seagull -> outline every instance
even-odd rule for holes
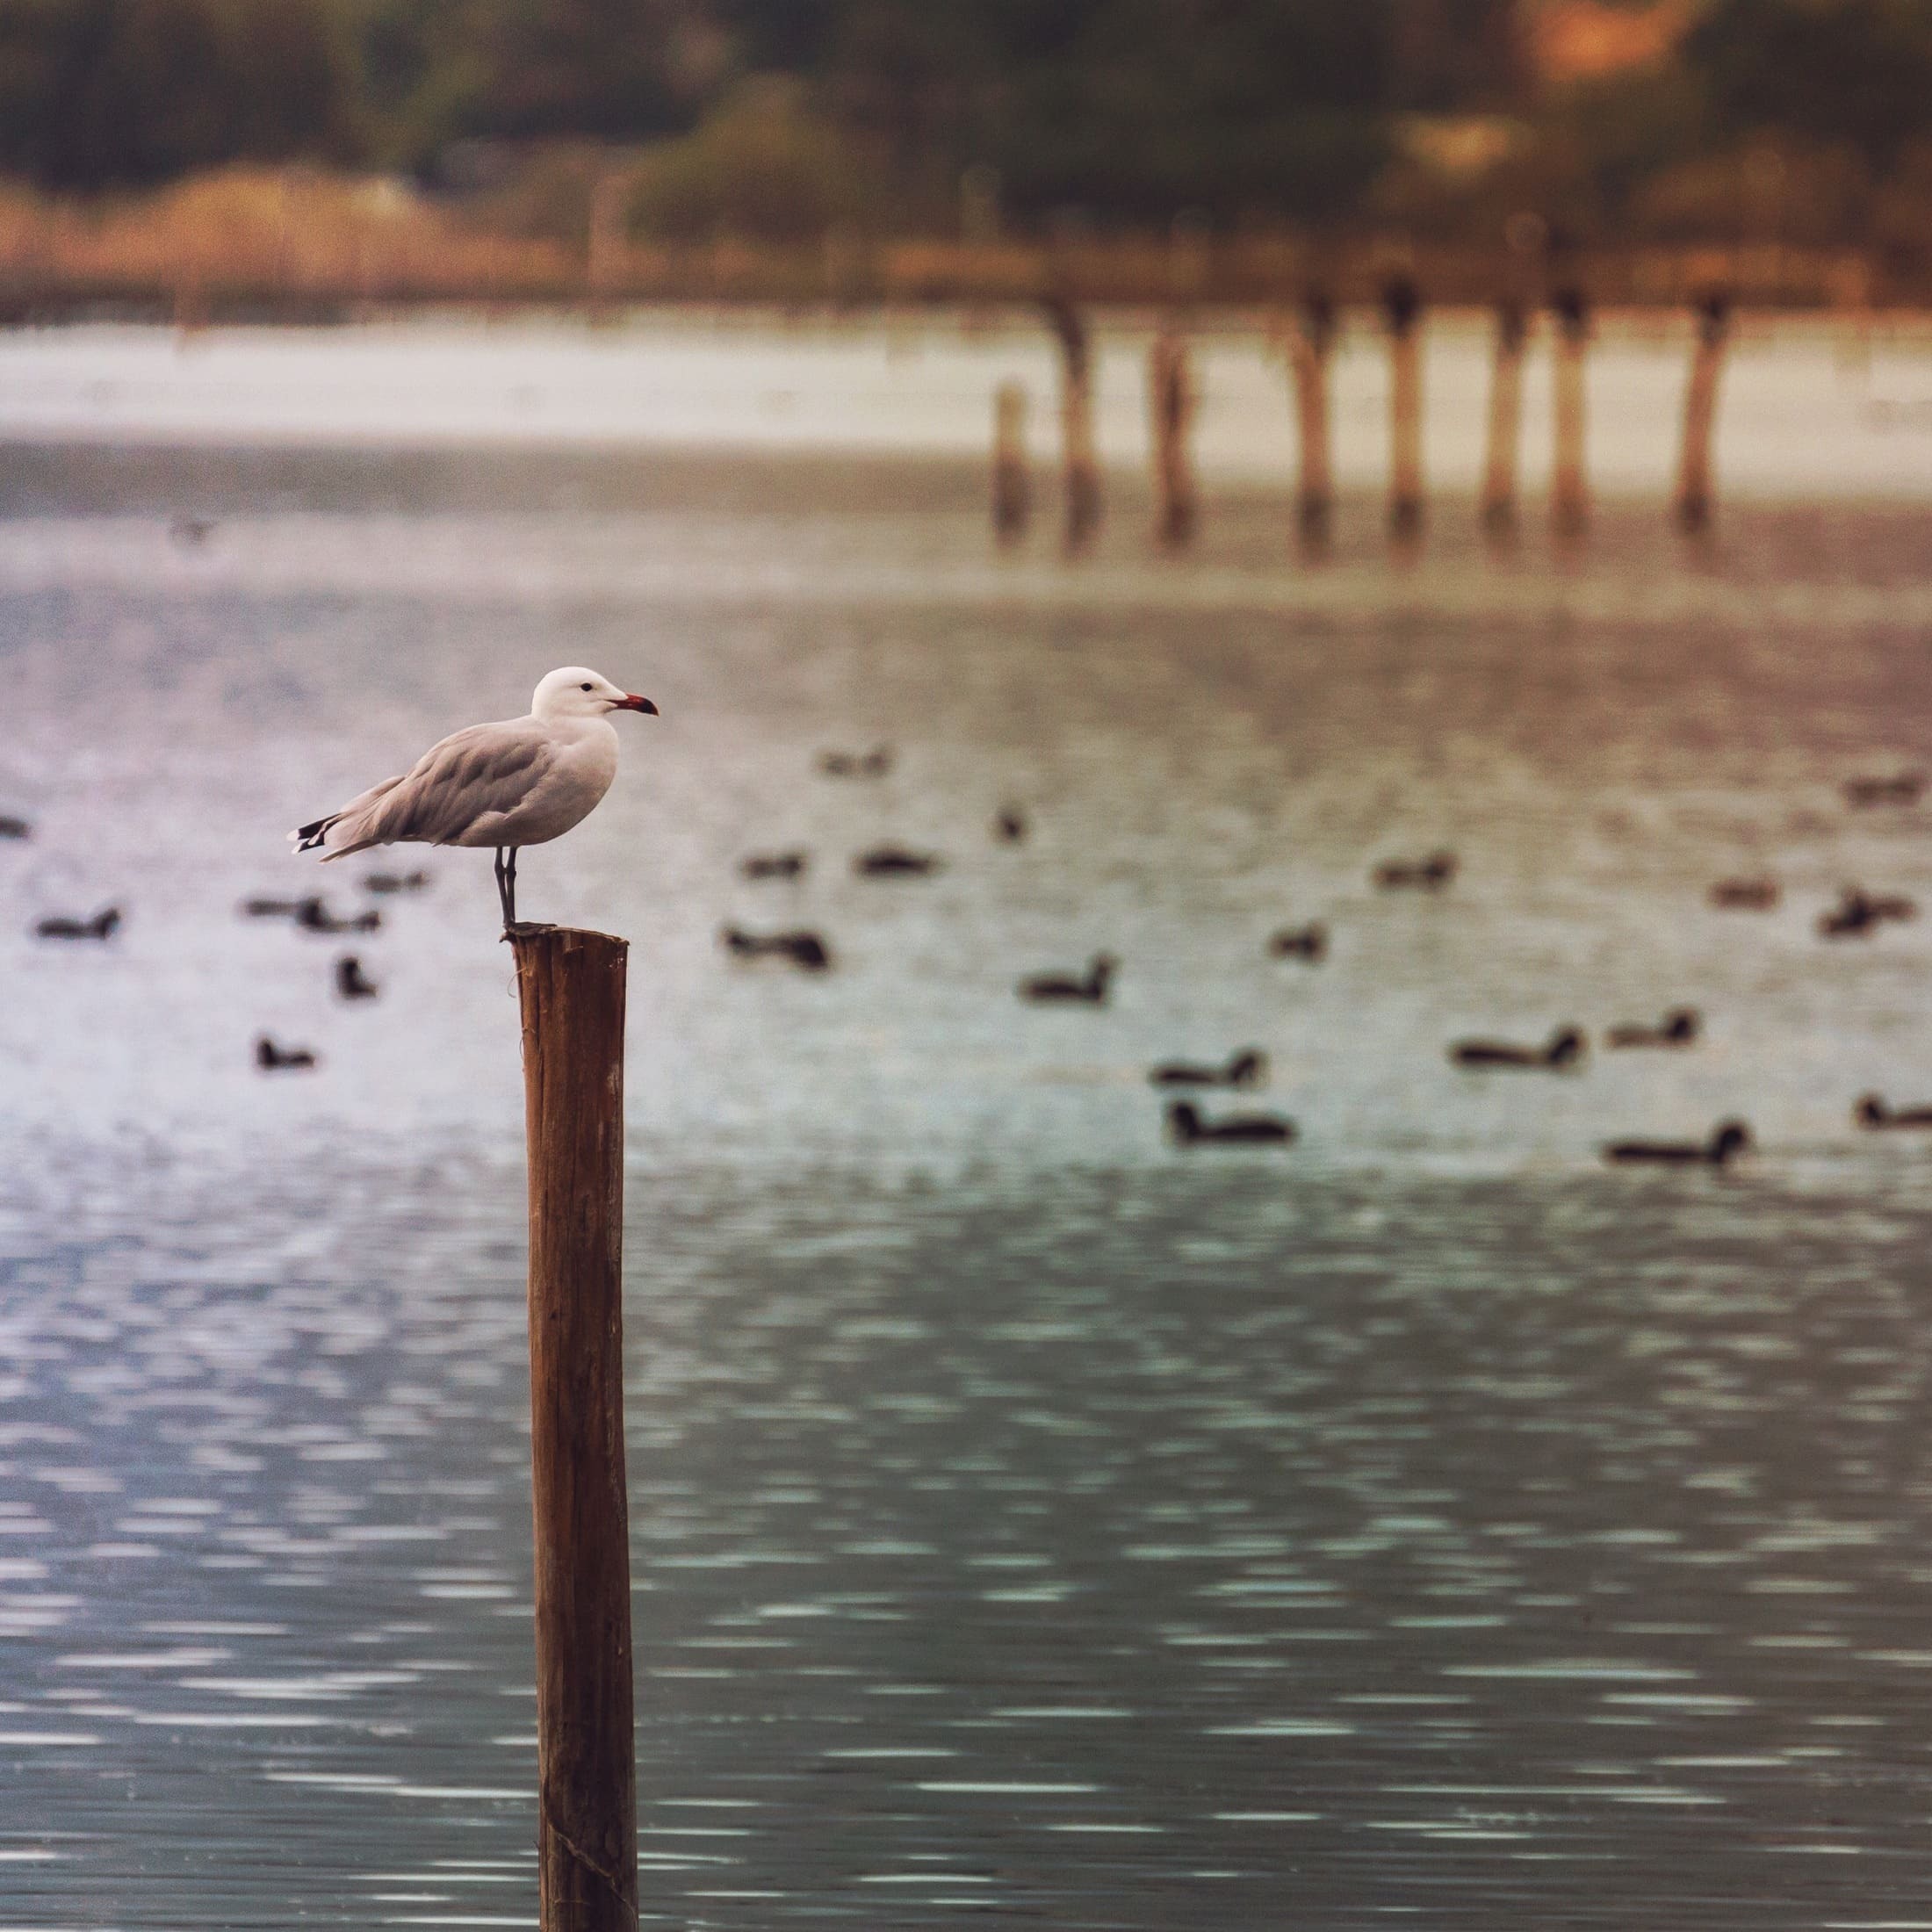
[[[536,687],[529,716],[459,730],[431,747],[407,774],[378,782],[335,811],[289,834],[297,853],[320,849],[325,861],[395,841],[494,848],[494,869],[506,932],[516,927],[515,893],[517,853],[522,847],[552,840],[577,826],[600,802],[615,776],[619,745],[609,715],[618,709],[658,716],[654,703],[624,691],[588,667],[568,667],[551,671]]]

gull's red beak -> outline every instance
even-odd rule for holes
[[[653,716],[659,715],[658,707],[647,698],[628,693],[620,703],[612,708],[626,709]]]

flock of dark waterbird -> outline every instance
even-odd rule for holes
[[[1476,1038],[1453,1041],[1445,1050],[1452,1065],[1474,1073],[1569,1073],[1585,1065],[1590,1044],[1583,1027],[1566,1023],[1540,1042]],[[1294,1121],[1267,1112],[1206,1114],[1195,1098],[1169,1099],[1164,1116],[1167,1135],[1176,1146],[1288,1146],[1298,1135]],[[1611,1164],[1721,1168],[1755,1145],[1748,1123],[1727,1118],[1703,1141],[1618,1140],[1604,1144],[1602,1157]],[[1106,1007],[1121,962],[1104,950],[1092,955],[1083,970],[1040,971],[1017,982],[1018,998],[1034,1006]],[[1157,1090],[1253,1092],[1268,1082],[1269,1059],[1250,1046],[1218,1063],[1177,1060],[1156,1065],[1147,1077]],[[720,943],[735,960],[780,960],[812,974],[832,970],[834,953],[823,934],[812,929],[782,929],[758,934],[729,924],[720,931]],[[1914,919],[1918,908],[1910,898],[1848,885],[1816,923],[1824,940],[1870,937],[1886,923]],[[1697,1008],[1680,1005],[1650,1020],[1618,1022],[1602,1030],[1601,1044],[1610,1051],[1684,1051],[1703,1038],[1704,1019]],[[1455,852],[1439,848],[1417,856],[1386,858],[1372,867],[1371,882],[1381,891],[1441,894],[1452,889],[1461,866]],[[1842,788],[1852,809],[1915,805],[1926,790],[1927,775],[1908,772],[1852,779]],[[944,855],[884,844],[857,854],[852,869],[862,878],[918,878],[943,869]],[[1782,888],[1773,877],[1755,876],[1718,880],[1707,891],[1708,905],[1722,912],[1770,912],[1781,904]],[[1330,934],[1324,922],[1311,921],[1276,930],[1265,944],[1268,957],[1318,966],[1327,956]],[[1854,1124],[1867,1130],[1932,1130],[1932,1104],[1894,1109],[1881,1096],[1867,1093],[1851,1109]],[[797,883],[811,869],[811,854],[792,847],[748,854],[738,869],[748,882]],[[890,746],[865,753],[825,751],[817,761],[820,774],[833,778],[883,778],[894,768]],[[1027,838],[1029,822],[1019,805],[1000,805],[991,827],[996,841],[1016,844]]]
[[[382,909],[371,905],[347,914],[334,912],[320,895],[309,895],[292,899],[260,896],[245,899],[238,909],[242,917],[251,919],[281,919],[299,932],[325,936],[375,934],[385,923]],[[358,954],[342,953],[334,962],[329,977],[337,998],[352,1006],[378,998],[380,985],[370,977]],[[314,1070],[320,1063],[319,1056],[311,1047],[282,1045],[268,1034],[260,1034],[255,1042],[255,1065],[263,1073]],[[363,889],[376,898],[425,891],[430,883],[428,872],[419,869],[405,874],[375,873],[362,879]]]
[[[239,909],[242,917],[252,919],[284,919],[298,931],[326,936],[374,934],[385,924],[383,910],[373,905],[349,913],[335,913],[320,895],[309,895],[292,899],[257,896],[243,900]],[[378,998],[381,986],[369,977],[359,955],[346,952],[335,957],[329,977],[337,998],[350,1006]],[[306,1046],[285,1046],[263,1034],[255,1042],[255,1065],[264,1073],[314,1070],[321,1063],[314,1049]],[[376,872],[362,879],[363,890],[376,898],[425,892],[430,883],[428,871],[418,869],[405,873]]]
[[[1450,1043],[1447,1057],[1458,1068],[1475,1072],[1571,1072],[1584,1064],[1590,1046],[1582,1027],[1564,1024],[1541,1043],[1468,1038]],[[1175,1145],[1287,1146],[1297,1137],[1294,1121],[1271,1113],[1238,1113],[1208,1118],[1193,1099],[1174,1099],[1165,1109],[1165,1128]],[[1722,1167],[1754,1145],[1748,1124],[1726,1119],[1702,1142],[1616,1141],[1602,1148],[1611,1164]],[[385,922],[379,906],[338,913],[320,896],[245,898],[239,910],[247,919],[285,919],[294,930],[323,936],[374,934]],[[1099,951],[1080,970],[1043,970],[1017,982],[1018,998],[1034,1006],[1106,1007],[1121,962]],[[810,974],[832,970],[833,952],[821,934],[806,928],[754,933],[727,924],[718,936],[726,953],[739,961],[778,960]],[[1871,939],[1884,925],[1915,919],[1918,908],[1910,898],[1849,885],[1816,921],[1822,940]],[[1256,1091],[1268,1081],[1269,1060],[1258,1049],[1244,1047],[1220,1064],[1180,1061],[1159,1063],[1148,1075],[1156,1089]],[[1679,1006],[1653,1022],[1620,1022],[1604,1030],[1603,1045],[1610,1050],[1686,1050],[1700,1040],[1704,1022],[1697,1009]],[[1370,873],[1378,890],[1441,893],[1452,888],[1460,869],[1456,854],[1440,849],[1418,857],[1384,859]],[[944,855],[887,842],[861,852],[852,861],[855,876],[876,879],[925,879],[944,869]],[[1842,793],[1853,810],[1916,805],[1926,794],[1928,774],[1906,772],[1848,780]],[[111,905],[88,915],[49,914],[34,923],[34,936],[47,941],[107,943],[126,922],[122,908]],[[1894,1107],[1878,1093],[1865,1093],[1851,1108],[1855,1125],[1871,1131],[1932,1131],[1932,1104]],[[1776,878],[1761,876],[1719,880],[1707,890],[1709,905],[1726,912],[1770,912],[1783,894]],[[1328,927],[1313,922],[1280,929],[1265,942],[1268,956],[1318,966],[1328,955]],[[894,752],[883,745],[864,753],[827,751],[817,760],[821,775],[838,779],[883,779],[894,768]],[[811,868],[807,851],[790,848],[747,854],[738,868],[747,882],[797,883]],[[315,1069],[320,1062],[314,1049],[258,1035],[253,1062],[263,1073]],[[357,954],[335,959],[331,977],[336,996],[349,1005],[371,1001],[381,992]],[[430,884],[426,870],[367,875],[362,887],[375,898],[421,893]],[[996,812],[990,829],[996,842],[1016,845],[1027,839],[1030,823],[1020,806],[1006,803]],[[18,816],[0,813],[0,842],[26,842],[32,825]]]
[[[240,915],[249,919],[284,919],[298,931],[326,936],[374,934],[383,926],[383,913],[376,906],[338,915],[320,895],[296,898],[250,898],[241,903]],[[120,906],[111,905],[86,917],[53,913],[37,919],[32,931],[45,941],[109,942],[126,921]],[[311,1047],[285,1045],[262,1034],[253,1042],[253,1064],[263,1073],[315,1069],[320,1058]],[[380,990],[355,954],[343,954],[335,961],[331,977],[337,996],[349,1004],[378,998]],[[376,898],[422,892],[430,884],[428,872],[420,869],[407,873],[375,873],[362,880],[364,889]],[[0,813],[0,841],[25,842],[32,837],[32,823],[17,816]]]

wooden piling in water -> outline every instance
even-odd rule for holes
[[[1091,336],[1085,319],[1066,298],[1055,298],[1047,304],[1048,317],[1061,350],[1065,546],[1071,552],[1085,548],[1098,529],[1101,505],[1099,475],[1092,437],[1092,385]]]
[[[629,175],[613,169],[599,175],[592,184],[588,205],[586,246],[586,290],[588,312],[593,319],[608,320],[618,289],[626,252],[626,211],[631,183]]]
[[[1579,537],[1587,526],[1589,515],[1586,454],[1585,359],[1590,332],[1588,299],[1580,287],[1567,284],[1552,292],[1551,307],[1556,323],[1553,393],[1554,455],[1552,491],[1552,515],[1558,535],[1567,537]]]
[[[1391,477],[1388,514],[1391,534],[1399,541],[1410,541],[1421,533],[1424,513],[1422,443],[1421,295],[1414,279],[1406,274],[1397,274],[1385,284],[1381,301],[1391,342]]]
[[[1727,291],[1710,290],[1696,304],[1697,333],[1686,393],[1676,509],[1676,523],[1686,533],[1695,534],[1707,529],[1712,511],[1712,445],[1719,379],[1729,332],[1731,300]]]
[[[1336,312],[1332,299],[1324,289],[1312,288],[1305,295],[1297,323],[1287,331],[1286,341],[1295,393],[1300,445],[1300,468],[1297,515],[1302,541],[1316,549],[1326,544],[1332,521],[1333,487],[1330,435],[1328,370],[1336,329]]]
[[[1157,505],[1156,531],[1158,541],[1169,547],[1182,547],[1193,539],[1198,518],[1198,496],[1188,441],[1199,400],[1192,378],[1187,342],[1178,327],[1164,326],[1150,346],[1149,359],[1149,396]]]
[[[205,280],[198,266],[184,268],[176,280],[174,293],[174,317],[177,347],[184,347],[207,329],[209,318],[209,304]]]
[[[992,470],[992,518],[995,534],[1003,542],[1015,541],[1025,533],[1031,512],[1031,483],[1026,442],[1027,397],[1023,385],[1011,380],[999,386],[995,394],[994,451]]]
[[[530,1323],[538,1761],[541,1932],[636,1932],[638,1918],[629,1550],[623,1402],[621,1268],[625,942],[596,932],[526,925],[512,929],[522,1009],[530,1186]]]
[[[1496,336],[1481,510],[1482,523],[1493,538],[1507,537],[1515,530],[1521,415],[1521,375],[1529,321],[1524,303],[1511,296],[1498,304],[1496,315]]]

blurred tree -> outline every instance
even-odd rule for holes
[[[570,136],[631,140],[681,127],[688,120],[672,76],[674,43],[681,10],[677,0],[496,0],[478,11],[485,77],[470,117],[471,131],[518,137]]]
[[[996,46],[999,79],[984,119],[985,156],[999,167],[1014,206],[1036,214],[1069,202],[1107,216],[1164,220],[1187,207],[1228,219],[1253,212],[1316,218],[1344,211],[1390,154],[1386,112],[1393,76],[1389,4],[1338,7],[1325,0],[1061,0],[1044,20],[1016,21],[1017,0],[992,0],[993,9],[1031,57],[1008,41]]]
[[[339,18],[322,0],[10,0],[0,32],[0,99],[14,110],[0,120],[0,161],[52,186],[84,189],[162,179],[191,169],[242,158],[342,157],[355,146],[355,72],[351,49]]]
[[[736,40],[741,66],[760,72],[816,70],[822,63],[834,37],[845,0],[713,0],[712,15]]]
[[[1905,146],[1876,194],[1871,217],[1873,240],[1896,266],[1907,273],[1922,273],[1932,262],[1932,137],[1923,137]]]
[[[905,0],[850,0],[820,58],[828,105],[842,121],[882,141],[898,167],[916,167],[941,154],[955,162],[970,141],[977,105],[997,70],[996,51],[983,10],[967,3],[954,6],[919,5]]]
[[[811,81],[822,111],[890,157],[900,207],[950,208],[960,169],[981,162],[998,168],[1006,202],[1023,219],[1074,202],[1103,217],[1164,220],[1184,207],[1230,216],[1251,209],[1305,214],[1343,211],[1389,153],[1384,119],[1394,81],[1394,26],[1417,6],[1436,9],[1450,22],[1507,14],[1511,0],[1371,0],[1349,7],[1327,0],[711,0],[711,15],[735,39],[740,61],[789,68]]]
[[[609,144],[657,143],[639,187],[641,213],[680,230],[798,235],[836,223],[951,228],[965,170],[997,171],[1002,211],[1024,226],[1078,211],[1094,223],[1162,226],[1184,211],[1222,222],[1277,218],[1331,225],[1383,219],[1489,234],[1511,213],[1530,208],[1580,237],[1630,229],[1699,234],[1756,194],[1741,221],[1763,231],[1770,154],[1782,158],[1780,220],[1793,233],[1827,233],[1840,218],[1907,234],[1932,134],[1932,0],[0,0],[0,169],[83,190],[148,181],[227,162],[308,156],[411,168],[473,184],[531,171],[530,144],[554,149],[557,178],[581,184],[607,169]],[[1654,18],[1647,66],[1557,85],[1537,62],[1536,24]],[[1477,115],[1491,122],[1496,163],[1457,171],[1423,135]]]
[[[1882,168],[1915,137],[1932,132],[1932,7],[1924,0],[1715,0],[1685,40],[1685,54],[1707,89],[1715,124],[1727,139],[1769,129],[1823,145],[1845,144]]]
[[[360,64],[360,82],[372,158],[386,165],[423,168],[446,142],[464,133],[479,115],[490,85],[487,40],[478,0],[342,0],[350,5]]]
[[[693,133],[648,150],[637,171],[630,205],[631,220],[643,233],[663,239],[701,240],[725,234],[780,245],[816,240],[835,225],[875,218],[890,205],[890,177],[848,133],[811,107],[804,85],[789,76],[767,76],[742,81]]]
[[[1523,9],[1518,0],[1396,0],[1390,22],[1393,105],[1408,109],[1439,112],[1494,109],[1512,104],[1525,83],[1525,54],[1521,32]]]
[[[74,0],[17,0],[0,7],[0,169],[38,176],[50,133],[48,124],[68,49],[77,33],[80,11]]]
[[[1858,238],[1871,227],[1872,198],[1871,175],[1861,155],[1852,148],[1774,147],[1763,141],[1716,155],[1702,155],[1658,171],[1641,184],[1631,212],[1640,230],[1664,240],[1709,242],[1764,242],[1826,247]]]

